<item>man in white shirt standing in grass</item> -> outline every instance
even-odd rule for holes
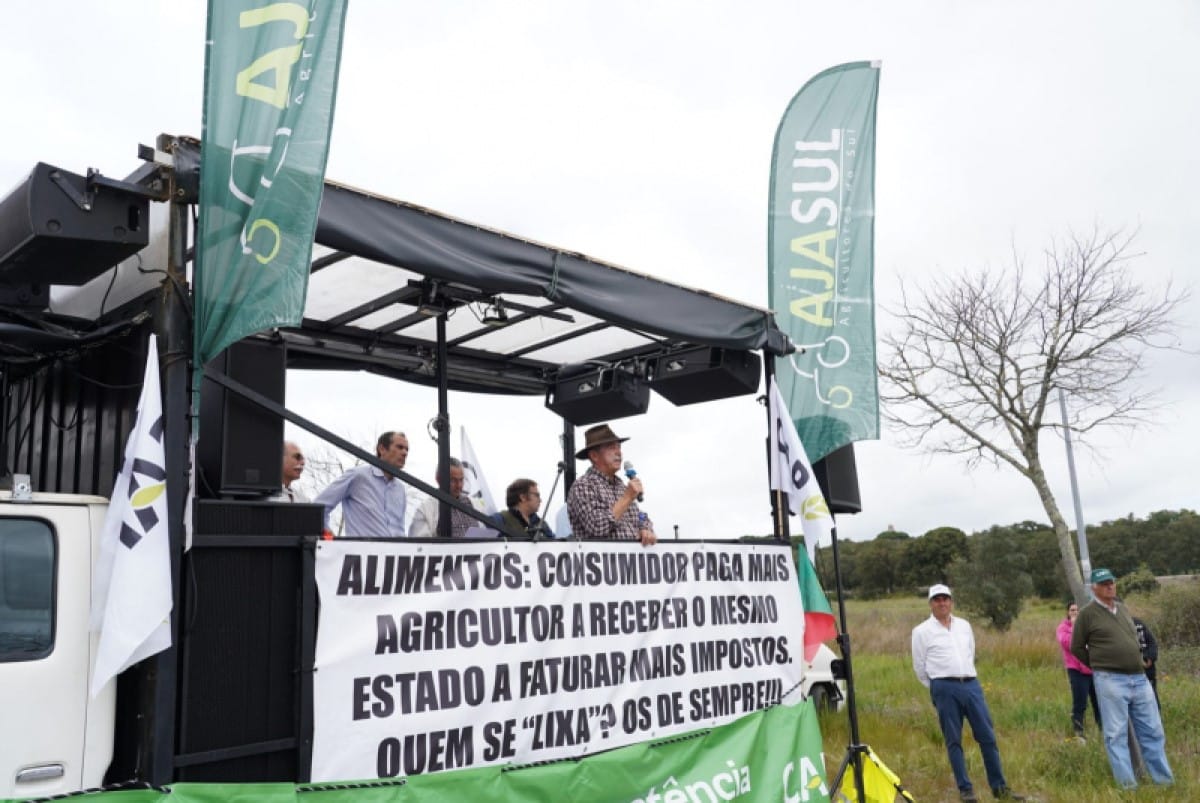
[[[1004,776],[991,717],[974,665],[974,641],[972,628],[967,621],[952,615],[953,601],[950,587],[936,583],[927,592],[932,616],[912,630],[912,661],[918,680],[929,689],[945,742],[949,759],[962,801],[969,803],[979,800],[968,776],[961,742],[964,718],[970,723],[973,736],[980,747],[989,785],[997,800],[1025,800],[1024,796],[1016,794],[1009,789]]]

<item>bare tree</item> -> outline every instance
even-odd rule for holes
[[[318,493],[348,470],[361,464],[361,459],[323,442],[318,442],[306,448],[306,463],[305,470],[299,483],[311,498],[315,499]],[[329,526],[331,533],[341,536],[343,527],[341,509],[339,508],[330,515]]]
[[[887,419],[899,425],[909,444],[931,452],[964,456],[970,468],[982,462],[1011,465],[1033,484],[1054,529],[1072,594],[1081,604],[1086,598],[1070,532],[1045,476],[1040,450],[1042,432],[1063,429],[1057,413],[1049,409],[1059,388],[1074,402],[1068,427],[1084,446],[1087,435],[1102,426],[1138,426],[1153,407],[1155,392],[1140,384],[1149,350],[1174,347],[1175,313],[1188,294],[1173,295],[1169,285],[1159,293],[1143,287],[1130,263],[1139,256],[1130,250],[1135,235],[1095,229],[1085,236],[1073,235],[1047,248],[1043,275],[1031,277],[1015,253],[1011,269],[938,279],[915,298],[902,291],[901,307],[890,311],[900,320],[897,331],[883,338],[884,354],[880,369]]]

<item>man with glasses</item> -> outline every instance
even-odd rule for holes
[[[496,515],[497,521],[508,528],[545,538],[555,538],[554,532],[539,516],[537,511],[541,502],[541,497],[537,484],[533,480],[521,478],[514,481],[508,486],[506,493],[506,510]]]
[[[306,465],[304,454],[300,447],[293,441],[284,441],[283,445],[281,477],[282,481],[281,492],[271,497],[271,501],[279,501],[295,503],[309,503],[309,498],[297,485]]]
[[[1115,577],[1109,569],[1101,568],[1092,571],[1090,578],[1094,599],[1081,610],[1074,626],[1071,643],[1071,654],[1091,669],[1100,709],[1106,751],[1115,780],[1126,789],[1137,788],[1137,781],[1130,756],[1129,725],[1142,752],[1145,767],[1153,783],[1170,786],[1174,779],[1165,754],[1165,736],[1154,693],[1146,676],[1135,623],[1125,606],[1117,600]]]

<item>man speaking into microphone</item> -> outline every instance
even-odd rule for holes
[[[618,475],[623,466],[621,444],[629,438],[619,438],[606,423],[589,428],[585,434],[585,445],[576,455],[577,460],[587,460],[592,464],[587,472],[572,485],[567,499],[568,513],[573,533],[579,538],[598,539],[636,539],[646,546],[656,543],[656,536],[649,518],[638,509],[637,500],[643,498],[644,489],[631,464],[624,464],[629,481],[625,483]]]

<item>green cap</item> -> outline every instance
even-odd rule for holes
[[[1099,568],[1092,571],[1090,577],[1091,584],[1095,584],[1116,580],[1113,574],[1108,568]]]

